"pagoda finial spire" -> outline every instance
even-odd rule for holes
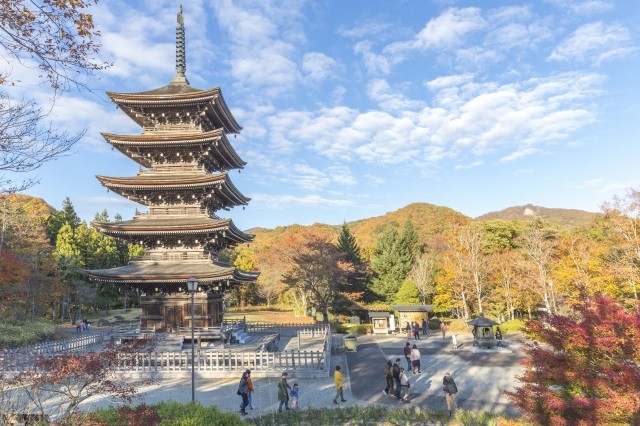
[[[185,76],[186,68],[185,38],[184,17],[183,19],[182,5],[180,4],[177,16],[176,35],[176,75],[172,78],[172,83],[182,83],[189,84],[189,83]]]

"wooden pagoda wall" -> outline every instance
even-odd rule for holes
[[[180,327],[191,327],[191,294],[177,293],[175,294],[159,294],[142,296],[141,301],[142,312],[140,327],[145,328],[154,328],[158,331],[177,332]],[[210,293],[195,293],[194,298],[194,327],[208,327],[220,325],[223,315],[222,308],[222,295]]]

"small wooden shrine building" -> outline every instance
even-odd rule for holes
[[[407,323],[413,323],[414,321],[421,325],[423,320],[429,322],[429,313],[433,311],[433,305],[392,305],[391,309],[397,313],[398,317],[398,326],[400,330],[404,330]]]
[[[190,326],[190,295],[187,291],[187,280],[194,277],[200,285],[195,297],[194,326],[199,327],[218,325],[222,320],[222,297],[224,292],[238,283],[256,281],[258,274],[237,269],[218,258],[222,249],[251,241],[254,237],[239,230],[231,220],[218,217],[215,212],[246,205],[249,201],[232,183],[227,171],[244,168],[245,163],[235,151],[226,135],[239,133],[242,128],[236,121],[223,98],[220,88],[202,90],[192,87],[186,78],[185,31],[181,6],[177,16],[176,39],[176,74],[168,85],[153,90],[136,93],[107,92],[112,101],[143,130],[139,135],[102,134],[108,143],[141,166],[138,175],[129,177],[96,176],[102,185],[119,195],[148,207],[148,212],[137,213],[133,219],[120,222],[92,222],[93,227],[103,233],[145,247],[144,255],[122,267],[87,271],[92,281],[138,290],[141,294],[141,327],[167,331]]]
[[[367,313],[371,320],[372,326],[372,330],[373,334],[387,334],[392,333],[395,329],[395,320],[394,315],[388,312],[378,311],[371,311]]]

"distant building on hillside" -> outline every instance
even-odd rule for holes
[[[141,166],[138,175],[130,177],[97,177],[104,187],[120,195],[148,207],[148,213],[137,213],[132,220],[120,222],[92,222],[93,227],[105,234],[144,246],[146,254],[123,267],[87,271],[93,281],[140,291],[142,304],[141,327],[154,327],[158,330],[177,331],[179,327],[190,327],[190,296],[187,290],[187,280],[194,277],[199,283],[199,290],[195,297],[194,325],[199,327],[217,325],[222,321],[222,294],[238,283],[256,281],[258,274],[237,269],[219,259],[221,249],[252,241],[253,237],[239,230],[231,220],[218,217],[216,211],[246,204],[250,201],[232,183],[227,171],[243,168],[246,163],[239,157],[227,137],[231,133],[238,134],[241,129],[227,106],[219,88],[202,90],[191,87],[186,77],[185,32],[181,6],[177,17],[176,40],[176,74],[168,85],[153,90],[136,93],[107,93],[113,102],[143,129],[140,135],[102,134],[108,143]]]

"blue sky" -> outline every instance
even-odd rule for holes
[[[187,76],[192,86],[203,89],[219,86],[243,130],[232,142],[248,166],[232,176],[235,185],[252,200],[247,207],[219,213],[243,229],[319,222],[333,224],[384,214],[416,201],[448,206],[471,217],[527,202],[547,207],[599,210],[600,203],[640,183],[637,164],[640,157],[640,41],[640,6],[633,0],[462,1],[372,0],[297,1],[283,0],[183,0],[187,46]],[[58,99],[53,114],[58,123],[87,132],[71,156],[49,163],[36,172],[42,182],[28,191],[59,208],[64,197],[69,195],[82,218],[89,220],[102,208],[130,219],[137,206],[103,189],[93,175],[124,176],[136,174],[138,165],[110,147],[98,132],[138,134],[141,130],[106,98],[103,91],[136,92],[166,85],[174,74],[176,1],[101,1],[93,10],[96,25],[102,34],[102,57],[114,64],[89,83],[95,93],[69,93]],[[27,83],[36,76],[24,69],[21,79],[29,93],[46,103],[47,92]]]

